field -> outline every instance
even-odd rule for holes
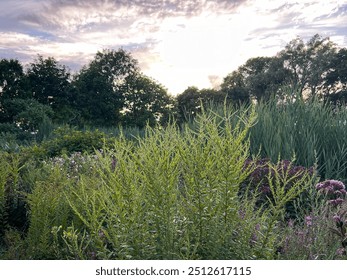
[[[249,259],[346,259],[347,235],[347,208],[345,184],[347,180],[347,156],[346,135],[347,111],[345,107],[332,106],[313,101],[284,103],[274,100],[247,107],[223,106],[205,110],[191,122],[179,126],[174,123],[164,127],[147,128],[143,131],[121,129],[104,131],[91,129],[78,131],[72,128],[60,128],[41,142],[19,145],[3,142],[0,154],[0,255],[2,259]]]

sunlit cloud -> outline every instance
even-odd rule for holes
[[[347,46],[347,1],[336,0],[328,1],[321,0],[285,1],[266,0],[262,1],[248,0],[205,0],[201,1],[191,0],[103,0],[99,1],[91,0],[14,0],[1,2],[0,27],[0,57],[11,58],[15,57],[25,62],[31,62],[37,54],[54,57],[76,70],[90,61],[98,50],[110,48],[114,49],[123,48],[130,52],[138,61],[143,72],[159,81],[174,94],[180,93],[189,86],[208,87],[216,87],[221,79],[253,56],[273,56],[279,51],[292,39],[299,35],[307,40],[317,33],[323,36],[328,36],[340,46]]]

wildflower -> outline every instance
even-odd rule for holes
[[[341,205],[344,201],[344,199],[340,198],[336,198],[338,199],[333,199],[328,201],[328,205],[329,204],[333,206],[336,206]]]
[[[306,226],[310,227],[311,225],[312,227],[312,217],[310,216],[306,216],[305,219]]]
[[[336,190],[337,189],[345,189],[345,185],[340,181],[336,180],[329,180],[330,184],[334,186]]]
[[[291,218],[288,222],[288,226],[289,228],[293,228],[294,226],[294,222]]]
[[[328,204],[335,206],[342,204],[346,196],[346,191],[345,186],[341,181],[333,180],[326,180],[326,181],[319,183],[316,185],[316,189],[320,192],[325,194],[326,195],[328,200]]]

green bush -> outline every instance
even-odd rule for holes
[[[76,152],[88,153],[92,153],[96,150],[101,149],[108,145],[112,142],[112,137],[109,137],[104,133],[97,130],[91,131],[82,131],[76,130],[66,127],[61,127],[54,130],[54,134],[53,139],[44,141],[37,145],[32,145],[31,147],[23,148],[23,154],[26,159],[33,158],[41,159],[54,157],[66,154],[66,155],[70,155]]]

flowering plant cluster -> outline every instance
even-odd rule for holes
[[[345,200],[346,196],[346,190],[345,186],[341,181],[335,180],[328,180],[319,183],[316,185],[316,189],[321,193],[325,195],[327,199],[329,204],[333,206],[341,205]]]
[[[57,167],[61,170],[65,170],[69,179],[75,178],[76,180],[79,176],[79,174],[92,171],[93,167],[97,161],[98,157],[96,154],[84,154],[80,152],[76,152],[68,156],[59,156],[51,158],[48,161],[44,161],[45,164],[49,163],[53,167]]]
[[[341,247],[337,250],[336,254],[340,256],[345,255],[347,255],[347,250],[346,252],[347,246],[347,218],[346,216],[347,210],[343,211],[334,215],[333,219],[335,223],[335,228],[330,228],[334,234],[335,233],[340,238],[341,242]]]
[[[247,187],[252,192],[259,192],[258,204],[266,203],[273,195],[271,192],[270,184],[271,182],[275,183],[276,176],[281,178],[283,183],[285,183],[285,189],[288,190],[297,182],[303,178],[303,177],[308,175],[312,176],[314,172],[313,167],[307,168],[300,166],[293,165],[291,161],[287,160],[283,160],[275,165],[267,158],[255,160],[248,159],[245,164],[245,168],[250,168],[252,171],[241,187],[241,193],[243,193]]]

